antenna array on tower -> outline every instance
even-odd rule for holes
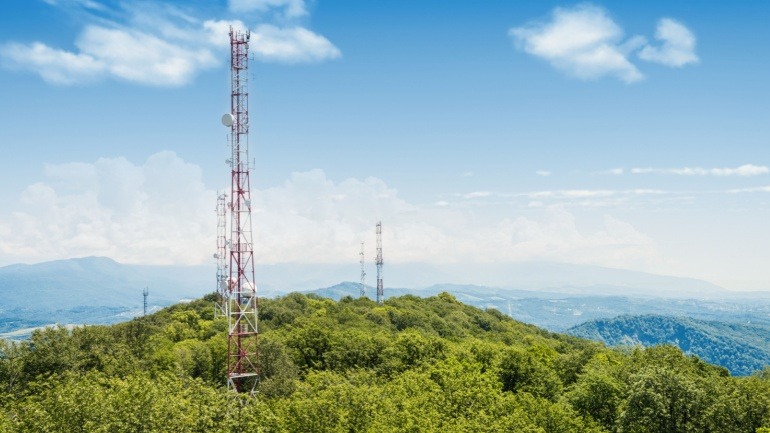
[[[360,273],[360,297],[365,297],[366,295],[365,278],[366,274],[365,270],[364,243],[365,242],[361,242],[360,259],[360,264],[361,268]]]
[[[382,244],[382,224],[380,220],[376,225],[376,231],[377,253],[376,259],[377,273],[377,287],[376,300],[378,304],[382,304],[384,301],[384,294],[382,269],[383,265]]]
[[[217,261],[216,288],[216,292],[218,296],[218,303],[214,313],[221,312],[224,316],[226,313],[226,300],[228,295],[228,291],[227,278],[228,280],[227,231],[226,223],[227,215],[227,202],[226,204],[227,194],[222,193],[217,196],[217,205],[216,209],[217,215],[217,251],[214,256]]]
[[[143,290],[143,315],[145,315],[146,317],[147,311],[147,299],[149,292],[148,288],[146,286]]]
[[[230,27],[231,55],[231,111],[222,118],[223,125],[230,127],[230,138],[232,157],[228,162],[231,167],[231,200],[230,205],[231,229],[229,262],[228,296],[226,306],[228,321],[228,356],[227,379],[228,387],[238,392],[249,392],[253,393],[259,378],[257,365],[258,309],[257,289],[254,276],[254,256],[252,236],[249,153],[248,137],[249,129],[248,80],[248,52],[250,33],[236,30]]]

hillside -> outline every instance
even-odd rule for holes
[[[337,302],[312,295],[295,294],[261,301],[260,367],[262,379],[256,396],[237,399],[223,387],[226,356],[225,319],[213,317],[213,296],[186,304],[179,304],[118,325],[37,330],[28,341],[13,344],[0,339],[0,432],[227,432],[250,431],[279,432],[497,432],[562,433],[711,431],[753,433],[770,426],[770,371],[749,378],[732,378],[724,368],[712,366],[671,346],[620,351],[571,336],[551,333],[513,320],[494,310],[481,310],[458,302],[453,296],[444,293],[428,298],[405,296],[388,299],[383,306],[366,299],[344,298]]]
[[[707,361],[728,368],[734,375],[749,375],[770,365],[770,326],[740,324],[698,320],[685,317],[673,317],[658,315],[645,315],[643,316],[623,316],[611,319],[594,320],[567,330],[569,334],[605,343],[612,346],[621,345],[636,345],[651,346],[663,344],[675,345],[686,353],[695,355]]]

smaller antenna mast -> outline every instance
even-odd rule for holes
[[[377,273],[377,289],[376,300],[378,304],[383,304],[384,300],[384,292],[382,274],[383,261],[382,248],[382,224],[379,220],[376,225],[376,231],[377,253],[376,259]]]
[[[143,290],[143,315],[146,316],[147,312],[147,299],[149,292],[148,287],[145,287]]]
[[[360,264],[361,268],[360,275],[360,297],[365,297],[366,295],[365,278],[366,274],[365,270],[365,266],[364,247],[365,243],[361,241],[360,260]]]
[[[226,222],[227,216],[227,205],[226,201],[227,197],[227,193],[220,193],[217,198],[217,205],[216,209],[217,217],[217,251],[213,257],[217,260],[216,291],[218,298],[215,308],[215,316],[219,313],[226,316],[226,301],[228,294],[228,286],[227,282],[228,276],[228,253],[227,226]]]

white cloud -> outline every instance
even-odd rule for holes
[[[207,41],[212,45],[227,49],[230,45],[230,37],[229,35],[231,26],[236,31],[244,32],[248,30],[246,25],[241,20],[208,20],[203,23],[203,27],[205,32]]]
[[[492,193],[488,191],[478,191],[469,193],[463,195],[463,198],[468,199],[470,199],[488,197],[492,195]]]
[[[629,267],[635,259],[648,264],[657,261],[657,254],[654,242],[647,236],[639,232],[632,226],[608,215],[604,216],[601,226],[597,231],[589,232],[580,229],[574,216],[565,210],[557,208],[548,208],[542,214],[542,219],[538,221],[523,217],[505,220],[500,223],[493,235],[499,237],[498,246],[508,260],[542,260],[596,264],[612,267]]]
[[[544,177],[547,177],[552,175],[552,173],[551,171],[543,170],[539,170],[535,172],[536,175]]]
[[[602,175],[620,175],[624,174],[625,170],[622,168],[613,168],[615,169],[610,169],[597,172],[595,172],[595,174]]]
[[[82,52],[101,60],[111,75],[125,80],[144,84],[161,85],[180,85],[188,83],[198,70],[215,66],[217,62],[211,51],[206,48],[188,48],[168,42],[147,33],[96,27],[87,27],[76,44]]]
[[[49,5],[53,6],[64,7],[68,7],[72,6],[81,7],[98,11],[106,10],[105,6],[98,2],[93,0],[43,0],[43,2]]]
[[[142,165],[136,165],[123,158],[102,158],[93,163],[78,163],[47,165],[45,169],[46,179],[30,186],[23,191],[11,217],[0,224],[11,229],[0,241],[0,250],[4,255],[23,260],[41,260],[92,255],[104,255],[128,263],[189,264],[204,262],[210,256],[212,227],[216,220],[214,212],[215,192],[206,189],[202,182],[200,168],[184,161],[172,152],[161,152],[149,157]]]
[[[659,21],[655,37],[662,42],[662,46],[658,47],[647,45],[638,54],[641,59],[662,64],[671,67],[681,67],[688,64],[698,62],[698,57],[695,53],[696,38],[694,34],[686,27],[682,24],[669,18],[664,18]]]
[[[13,68],[22,69],[37,73],[47,82],[55,84],[73,84],[89,81],[107,76],[139,84],[166,86],[177,86],[189,83],[199,70],[213,67],[218,63],[210,50],[206,48],[190,48],[168,42],[145,32],[90,26],[85,28],[76,42],[79,52],[71,52],[54,49],[41,43],[34,43],[29,45],[17,44],[9,44],[0,49],[0,53]]]
[[[558,207],[532,207],[521,217],[514,211],[491,216],[454,208],[447,201],[419,206],[405,201],[383,181],[375,178],[355,179],[333,182],[320,170],[293,174],[283,185],[265,189],[252,189],[255,255],[257,263],[355,263],[361,240],[374,243],[374,221],[382,218],[389,262],[474,262],[479,263],[524,260],[546,260],[637,267],[639,263],[657,260],[653,243],[629,225],[607,217],[597,230],[580,227],[570,212]],[[216,237],[215,192],[204,187],[200,168],[186,162],[172,152],[160,152],[138,165],[121,158],[100,159],[96,162],[46,165],[44,180],[26,188],[10,217],[0,220],[0,255],[11,261],[33,261],[89,255],[105,255],[123,262],[154,264],[189,264],[210,263]]]
[[[756,187],[748,188],[732,189],[727,191],[727,193],[732,194],[747,193],[766,192],[770,192],[770,186],[765,186],[763,187]]]
[[[280,28],[266,23],[257,27],[252,35],[254,43],[250,46],[256,57],[262,60],[290,63],[309,62],[317,62],[337,58],[341,56],[340,50],[324,37],[302,27]]]
[[[52,48],[40,43],[35,43],[28,45],[13,43],[0,46],[0,54],[4,59],[4,63],[8,68],[32,71],[38,73],[45,81],[55,84],[71,84],[94,79],[102,75],[106,69],[103,62],[87,54],[78,54]]]
[[[588,4],[583,4],[573,8],[555,8],[549,22],[534,22],[510,30],[509,35],[513,37],[518,46],[526,52],[549,61],[553,66],[573,76],[584,79],[593,79],[605,76],[614,76],[628,83],[641,80],[644,76],[627,58],[628,52],[638,47],[640,40],[636,39],[629,40],[626,45],[621,44],[623,33],[621,28],[612,20],[604,9]]]
[[[648,168],[635,168],[631,169],[631,174],[668,174],[688,176],[715,176],[719,177],[734,176],[738,176],[745,177],[762,175],[770,173],[770,168],[763,166],[759,166],[751,164],[746,164],[735,168],[713,168],[709,169],[698,167],[669,168],[667,169],[646,167]]]
[[[544,59],[567,74],[582,79],[596,79],[608,76],[613,76],[627,83],[637,82],[643,79],[644,75],[630,59],[631,54],[637,51],[639,59],[659,63],[672,67],[679,67],[699,61],[695,51],[695,35],[681,23],[665,17],[659,21],[655,37],[663,43],[660,47],[649,46],[644,36],[634,36],[624,40],[623,30],[609,15],[605,9],[586,3],[570,8],[555,8],[548,21],[529,22],[523,26],[510,29],[509,34],[519,48],[528,53]]]
[[[6,68],[39,74],[46,82],[62,85],[82,83],[108,78],[144,85],[167,86],[180,86],[190,83],[199,72],[222,64],[229,44],[230,25],[244,32],[247,27],[241,20],[200,20],[173,6],[163,5],[122,3],[120,14],[128,17],[124,23],[110,22],[99,16],[86,14],[94,24],[85,25],[75,42],[75,50],[62,50],[39,42],[27,43],[12,42],[0,45],[0,59]],[[252,33],[251,51],[258,60],[285,63],[318,62],[341,57],[341,51],[327,39],[301,26],[289,25],[283,28],[261,23]],[[247,2],[254,8],[265,7],[283,7],[288,17],[295,17],[305,10],[303,1],[253,0],[248,2],[242,1],[244,8]],[[49,0],[50,4],[65,8],[72,5],[93,9],[101,4],[85,0]]]
[[[309,14],[304,0],[229,0],[229,9],[234,12],[250,12],[254,11],[261,12],[265,12],[274,9],[279,9],[283,10],[285,15],[290,18],[299,17]]]

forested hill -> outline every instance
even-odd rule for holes
[[[728,368],[735,375],[749,375],[770,365],[770,327],[760,325],[740,324],[700,320],[684,317],[673,317],[657,315],[643,315],[641,316],[622,316],[612,319],[590,321],[570,329],[568,333],[581,337],[603,342],[609,345],[637,345],[652,346],[662,344],[675,345],[688,354],[694,354],[709,362]]]
[[[213,296],[192,303],[175,305],[151,315],[116,325],[35,331],[27,342],[0,342],[0,432],[392,432],[516,432],[539,433],[606,432],[770,432],[770,371],[746,378],[732,378],[726,369],[712,366],[671,346],[621,351],[571,336],[554,334],[515,321],[494,310],[483,311],[460,303],[450,295],[444,293],[426,299],[409,296],[388,299],[383,307],[367,299],[344,298],[337,302],[311,295],[294,294],[261,303],[261,382],[256,397],[236,397],[224,388],[226,353],[225,318],[214,318]]]

